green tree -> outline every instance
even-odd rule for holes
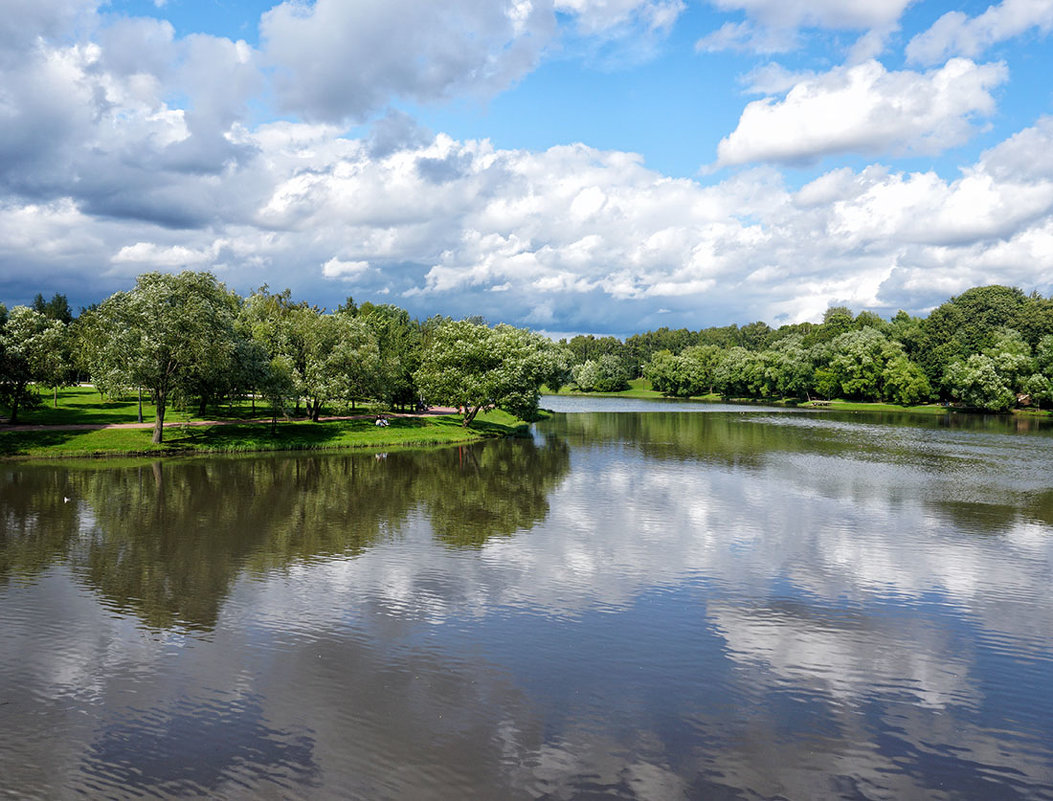
[[[925,321],[916,359],[933,383],[938,381],[952,362],[965,360],[991,346],[994,334],[1005,327],[1011,327],[1025,310],[1028,303],[1027,297],[1020,289],[997,285],[971,288],[935,308]]]
[[[55,293],[50,301],[45,301],[42,294],[37,293],[32,304],[32,308],[50,319],[58,321],[68,326],[74,318],[66,296],[60,293]]]
[[[832,343],[832,354],[829,365],[843,395],[849,398],[869,400],[879,400],[882,395],[882,376],[890,354],[888,339],[875,328],[865,327],[858,330],[849,331],[838,336]]]
[[[157,406],[153,439],[154,444],[163,442],[163,424],[167,408],[173,394],[210,364],[228,364],[235,347],[234,308],[230,292],[209,273],[184,271],[178,275],[154,272],[140,275],[133,290],[114,294],[98,308],[99,335],[94,343],[101,351],[95,355],[95,363],[110,366],[127,386],[141,386],[149,389]]]
[[[932,396],[932,389],[927,377],[918,365],[912,361],[903,353],[899,353],[887,361],[882,373],[884,398],[899,405],[912,406],[929,400]]]
[[[306,317],[308,324],[305,333],[306,357],[300,377],[305,393],[309,398],[309,412],[312,420],[318,421],[323,403],[330,400],[340,400],[352,405],[357,400],[374,396],[377,390],[380,361],[376,341],[369,329],[361,319],[343,314],[322,314]]]
[[[10,422],[17,422],[18,410],[37,403],[37,395],[29,389],[33,382],[51,383],[62,366],[59,360],[62,352],[65,328],[62,323],[48,318],[44,315],[26,306],[14,306],[0,330],[0,398],[10,407]]]
[[[1013,391],[1021,391],[1026,378],[1032,374],[1034,365],[1031,348],[1015,329],[1004,328],[992,333],[991,344],[982,352],[992,359],[1000,376]]]
[[[1009,409],[1016,401],[1015,394],[998,371],[995,361],[989,356],[982,354],[974,354],[966,360],[958,360],[951,363],[947,368],[944,379],[944,385],[950,396],[962,402],[969,407],[1001,412]]]
[[[463,425],[468,426],[485,406],[497,406],[524,419],[529,419],[537,412],[541,385],[562,386],[569,370],[571,353],[536,333],[506,325],[493,328],[467,320],[439,322],[430,330],[415,379],[426,398],[433,402],[453,405],[465,409]]]
[[[575,365],[572,371],[572,377],[579,390],[587,392],[595,391],[600,392],[618,392],[629,388],[629,375],[622,362],[618,357],[612,354],[604,354],[595,359],[589,359],[581,364]]]
[[[413,377],[420,364],[422,347],[422,327],[404,310],[392,304],[375,305],[366,301],[355,313],[366,325],[375,337],[379,353],[379,392],[382,400],[389,406],[413,406],[419,401],[419,392]],[[348,304],[354,305],[349,297]]]
[[[815,368],[811,352],[803,343],[803,337],[799,334],[792,334],[779,340],[773,349],[773,365],[775,385],[779,394],[784,397],[795,397],[806,400],[814,389],[815,377]]]

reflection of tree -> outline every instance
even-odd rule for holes
[[[242,572],[281,569],[296,561],[360,553],[381,539],[399,532],[411,510],[423,503],[432,513],[436,537],[455,545],[479,545],[492,535],[506,535],[531,526],[548,514],[547,494],[569,468],[568,448],[561,442],[538,447],[528,440],[490,442],[470,448],[394,453],[382,459],[371,454],[193,460],[101,469],[80,465],[75,468],[21,467],[8,469],[0,489],[0,583],[13,574],[32,575],[67,557],[75,574],[116,608],[136,614],[149,626],[212,629],[230,588]]]
[[[424,488],[423,493],[436,537],[450,546],[481,546],[492,536],[506,536],[534,526],[548,515],[548,496],[569,470],[569,449],[564,441],[553,438],[540,448],[529,441],[500,440],[479,446],[451,449],[436,455],[439,466],[420,478]]]
[[[0,586],[14,576],[34,576],[45,570],[55,560],[65,554],[78,528],[78,504],[66,500],[71,492],[63,471],[28,466],[6,467],[0,474]]]
[[[179,622],[194,628],[212,628],[233,580],[245,569],[270,569],[315,556],[360,552],[375,540],[382,529],[391,530],[402,520],[413,499],[399,470],[386,470],[370,456],[203,460],[88,473],[82,489],[93,509],[96,525],[81,540],[71,557],[80,575],[119,608],[134,611],[150,626],[167,627]]]

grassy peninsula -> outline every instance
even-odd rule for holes
[[[105,399],[92,387],[79,386],[58,391],[58,406],[50,404],[25,412],[19,426],[0,427],[0,458],[42,458],[144,456],[275,451],[348,449],[352,448],[385,449],[468,443],[489,437],[513,435],[526,427],[524,423],[499,409],[479,415],[468,428],[463,426],[460,415],[388,416],[388,426],[377,426],[373,415],[339,409],[343,418],[317,421],[278,419],[274,431],[262,408],[254,413],[249,402],[210,411],[205,419],[185,410],[169,415],[164,443],[151,443],[155,408],[143,400],[143,427],[128,427],[138,421],[137,398]]]

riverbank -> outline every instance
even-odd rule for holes
[[[375,415],[363,413],[324,418],[318,422],[280,419],[272,432],[271,420],[258,417],[263,411],[239,406],[205,420],[185,412],[169,413],[164,443],[152,444],[153,406],[143,403],[143,423],[137,423],[137,400],[106,401],[90,387],[75,387],[61,391],[57,408],[50,405],[27,412],[16,426],[0,426],[0,459],[35,459],[180,455],[277,451],[405,448],[469,443],[487,438],[515,435],[525,430],[527,424],[499,410],[480,415],[468,429],[461,425],[461,417],[444,409],[420,414],[386,414],[388,426],[375,426]]]
[[[820,411],[921,414],[928,415],[944,415],[950,412],[972,413],[974,411],[935,403],[907,406],[878,402],[856,402],[839,399],[802,401],[790,399],[725,398],[716,393],[688,398],[672,398],[652,389],[645,378],[630,380],[630,389],[619,392],[602,393],[598,392],[580,392],[562,388],[558,393],[545,390],[547,394],[576,397],[605,397],[643,399],[692,401],[704,403],[779,406]],[[1049,411],[1027,408],[1013,410],[1006,414],[1043,417],[1052,416]]]

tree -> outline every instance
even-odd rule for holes
[[[604,354],[595,359],[590,359],[581,364],[575,366],[572,371],[573,381],[581,391],[616,392],[629,388],[629,376],[620,359],[612,354]]]
[[[32,382],[49,382],[58,374],[57,357],[63,350],[64,327],[62,323],[48,318],[44,315],[26,306],[16,306],[10,312],[0,331],[0,397],[10,408],[10,422],[17,422],[18,410],[36,402],[36,395],[28,390]]]
[[[707,394],[713,391],[715,370],[720,360],[721,352],[719,347],[711,345],[699,345],[686,348],[678,355],[674,355],[667,351],[659,351],[646,366],[644,373],[656,390],[670,396],[689,397]]]
[[[125,386],[141,386],[149,389],[156,405],[153,443],[163,442],[163,423],[171,395],[213,364],[228,364],[235,345],[233,300],[230,292],[209,273],[185,271],[177,275],[156,272],[139,275],[135,289],[110,296],[97,310],[99,334],[94,344],[99,349],[94,358],[95,363],[109,368]]]
[[[1012,327],[1022,314],[1026,313],[1027,297],[1020,289],[998,285],[971,288],[934,309],[924,323],[916,359],[933,382],[938,381],[952,361],[963,361],[991,346],[993,334],[1006,327]]]
[[[990,346],[983,351],[994,363],[997,371],[1009,388],[1017,392],[1022,390],[1024,381],[1032,374],[1034,365],[1031,348],[1015,329],[1004,328],[992,333]]]
[[[45,302],[42,294],[38,293],[35,297],[32,306],[34,310],[53,320],[57,320],[65,325],[69,325],[74,319],[71,308],[65,295],[57,292],[49,301]]]
[[[928,400],[932,397],[932,388],[923,370],[903,353],[894,356],[886,364],[882,374],[885,399],[903,406],[912,406]]]
[[[792,334],[776,342],[774,349],[774,374],[776,387],[780,396],[807,399],[814,388],[815,378],[815,368],[810,350],[804,347],[802,335]]]
[[[829,365],[839,385],[840,393],[849,398],[876,400],[881,397],[881,380],[886,361],[885,348],[889,343],[885,336],[873,328],[863,328],[839,335],[832,343],[832,354]]]
[[[386,304],[376,305],[366,302],[354,312],[366,325],[376,340],[379,353],[378,393],[388,406],[415,405],[419,400],[419,392],[413,378],[414,373],[420,364],[422,344],[421,326],[411,319],[409,313],[394,305]],[[349,297],[348,304],[353,305]]]
[[[376,391],[380,362],[376,340],[363,321],[345,314],[323,314],[306,317],[308,325],[304,333],[306,348],[303,370],[300,376],[305,393],[309,398],[309,413],[313,421],[318,421],[322,405],[329,400],[338,399],[353,404],[355,400],[373,396]]]
[[[1007,411],[1016,401],[1016,395],[999,374],[994,360],[989,356],[981,354],[974,354],[966,360],[959,360],[951,363],[945,373],[944,384],[951,397],[961,401],[969,407],[994,411]]]
[[[524,419],[529,419],[537,412],[541,385],[562,386],[569,369],[571,356],[568,351],[536,333],[506,325],[491,328],[468,320],[439,322],[429,333],[415,379],[429,401],[453,405],[465,409],[463,425],[468,426],[485,406],[498,406]]]

